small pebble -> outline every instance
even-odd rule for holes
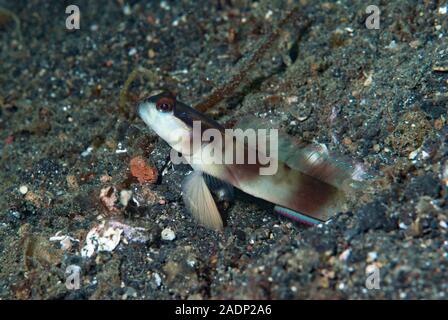
[[[405,223],[401,222],[399,224],[400,229],[406,230],[407,228],[408,230],[408,227]]]
[[[175,235],[174,231],[169,228],[165,228],[162,232],[161,234],[161,238],[166,241],[170,241],[174,240],[176,236]]]
[[[165,10],[168,11],[171,9],[171,8],[167,2],[165,1],[161,1],[160,3],[160,7]]]
[[[417,49],[420,44],[420,41],[419,40],[415,40],[413,41],[412,41],[409,43],[410,47],[415,49],[416,47]]]
[[[153,276],[155,283],[157,287],[160,287],[162,283],[162,279],[160,275],[158,273],[154,273]]]
[[[151,59],[155,58],[156,54],[156,53],[153,49],[149,49],[148,52],[148,57]]]
[[[377,261],[375,260],[379,257],[378,256],[377,252],[373,251],[371,252],[369,252],[368,255],[367,261],[370,262]]]
[[[120,204],[125,207],[128,205],[130,198],[131,200],[132,195],[132,191],[130,190],[122,190],[120,193]]]
[[[419,152],[418,148],[417,150],[412,151],[409,155],[408,158],[409,160],[413,160],[416,159],[417,156]]]
[[[127,3],[125,6],[124,4],[123,10],[123,14],[128,16],[131,15],[132,11],[130,6]]]
[[[265,19],[268,20],[272,17],[273,13],[273,12],[272,10],[268,10],[265,15]]]
[[[20,219],[21,217],[21,216],[20,212],[16,211],[12,211],[10,212],[13,217],[17,219]]]
[[[82,158],[83,157],[87,157],[86,156],[90,155],[93,150],[93,147],[88,147],[86,150],[81,153]]]
[[[28,187],[26,185],[22,185],[21,187],[20,185],[19,192],[23,195],[24,195],[28,193]]]
[[[395,49],[397,48],[397,44],[395,40],[392,40],[389,45],[384,48],[389,49]]]

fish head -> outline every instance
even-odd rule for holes
[[[187,124],[175,115],[178,103],[175,96],[171,93],[167,92],[163,92],[146,98],[139,103],[137,110],[140,117],[145,123],[149,127],[159,136],[178,152],[182,152],[182,142],[190,139],[191,129]]]

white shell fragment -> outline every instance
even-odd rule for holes
[[[109,186],[102,189],[101,188],[100,195],[100,199],[102,203],[107,209],[110,212],[117,212],[119,211],[117,207],[116,208],[117,196],[117,191],[115,187]]]
[[[106,251],[111,252],[116,248],[120,241],[123,230],[119,228],[114,227],[108,224],[103,223],[99,225],[92,228],[87,235],[85,242],[85,246],[81,249],[81,257],[90,257],[96,252]]]
[[[122,223],[121,222],[112,220],[113,221],[109,221],[109,226],[115,228],[115,229],[119,228],[123,231],[123,235],[126,240],[130,242],[139,243],[144,243],[148,240],[148,236],[146,234],[146,229],[141,227],[133,227],[129,225]]]
[[[174,240],[176,236],[175,235],[174,231],[169,228],[165,228],[162,232],[161,234],[161,238],[166,241],[170,241]]]
[[[419,160],[424,160],[429,158],[430,157],[429,153],[422,149],[423,148],[419,148],[409,153],[408,158],[409,160],[413,160],[413,163],[415,163]]]
[[[58,231],[55,235],[55,236],[49,238],[49,241],[59,241],[60,245],[62,250],[67,251],[69,251],[72,247],[72,242],[79,242],[79,240],[69,236],[65,235],[61,235],[61,231]]]

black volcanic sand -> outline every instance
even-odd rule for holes
[[[365,7],[360,1],[341,0],[336,3],[321,1],[232,1],[166,1],[162,2],[112,1],[0,1],[0,6],[14,13],[21,25],[19,30],[12,15],[0,9],[0,233],[0,299],[212,299],[233,298],[256,299],[326,298],[333,299],[446,299],[448,287],[448,160],[447,97],[448,75],[447,16],[430,1],[381,1],[380,30],[367,30]],[[252,56],[294,7],[300,12],[295,21],[282,26],[265,54],[248,68],[244,82],[208,113],[222,123],[231,123],[247,114],[263,117],[302,141],[324,143],[328,149],[363,166],[374,178],[361,186],[348,209],[323,226],[308,228],[273,213],[270,205],[239,193],[229,212],[224,232],[218,233],[199,227],[184,210],[180,186],[189,166],[167,164],[170,148],[145,126],[135,113],[136,102],[158,88],[168,88],[176,92],[179,99],[194,106],[245,68]],[[133,228],[141,227],[143,241],[122,240],[113,251],[98,253],[87,259],[80,256],[87,232],[103,220],[119,221]],[[130,172],[130,160],[141,155],[160,172],[157,183],[140,183]],[[118,204],[111,210],[100,201],[100,192],[110,186],[109,199],[123,190],[133,190],[133,199],[125,206]],[[65,29],[65,6],[76,3],[81,11],[81,30],[69,31]],[[81,267],[81,290],[72,291],[65,288],[65,270],[70,264]],[[376,267],[380,272],[380,289],[366,289],[367,274]],[[130,73],[138,68],[150,70],[130,83],[127,94],[119,95]],[[62,248],[58,241],[49,241],[56,233],[72,237],[71,248]],[[162,240],[161,231],[168,228],[175,232],[175,240]]]

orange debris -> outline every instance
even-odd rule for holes
[[[148,165],[143,157],[139,156],[132,158],[130,162],[130,168],[132,176],[134,176],[141,184],[146,183],[155,183],[157,180],[158,175],[157,170],[157,169]]]

